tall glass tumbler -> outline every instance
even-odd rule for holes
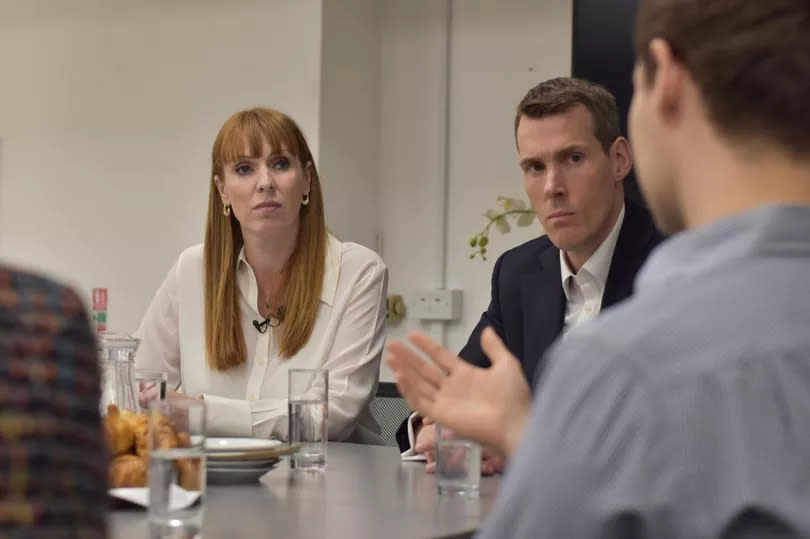
[[[327,422],[328,410],[328,371],[324,369],[289,369],[288,405],[289,417],[288,437],[290,446],[298,446],[298,451],[290,457],[290,469],[314,471],[324,471],[326,467],[328,426]]]
[[[151,537],[194,537],[200,533],[203,514],[203,505],[206,482],[205,441],[206,437],[206,416],[205,403],[201,400],[182,398],[166,400],[153,400],[149,406],[149,520]]]

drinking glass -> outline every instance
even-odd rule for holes
[[[481,474],[481,447],[477,442],[457,436],[453,431],[436,423],[436,478],[439,494],[448,494],[474,497],[478,497]]]
[[[300,447],[290,458],[290,467],[294,469],[316,471],[324,471],[326,467],[327,447],[328,383],[328,371],[324,369],[290,369],[288,395],[289,427],[288,432],[289,444]]]
[[[200,533],[203,514],[203,505],[206,482],[205,441],[206,437],[206,423],[205,402],[194,399],[183,398],[167,400],[153,400],[149,406],[149,520],[151,537],[194,537]],[[189,505],[188,501],[195,498],[194,502]]]

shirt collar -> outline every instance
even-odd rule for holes
[[[342,250],[342,243],[328,233],[326,250],[325,269],[320,300],[330,306],[334,305],[340,269]],[[255,301],[258,291],[256,290],[255,277],[245,255],[244,244],[239,252],[237,264],[237,275],[238,283],[243,294],[247,296],[248,302]]]
[[[664,241],[650,256],[637,277],[637,290],[662,286],[672,286],[673,281],[712,273],[732,265],[739,265],[742,261],[761,256],[810,256],[810,206],[779,204],[762,207],[729,217],[701,227],[681,232]]]
[[[625,208],[623,204],[621,210],[613,227],[608,235],[580,269],[578,273],[592,276],[596,281],[601,292],[603,293],[615,248],[624,218],[625,214]],[[571,270],[566,259],[564,252],[560,250],[560,257],[561,279],[566,298],[570,301],[567,283],[568,279],[576,276]]]

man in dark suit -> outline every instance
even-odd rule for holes
[[[605,88],[586,81],[568,78],[558,78],[541,83],[529,91],[518,106],[515,122],[515,135],[526,192],[546,234],[504,253],[497,261],[493,272],[491,303],[458,356],[470,363],[486,368],[490,363],[480,346],[480,334],[487,325],[493,327],[509,349],[519,360],[530,387],[543,370],[543,355],[553,341],[570,328],[595,316],[602,310],[626,298],[632,293],[634,278],[649,254],[661,239],[646,210],[624,198],[623,180],[632,166],[629,144],[621,134],[618,111],[614,97]],[[427,458],[429,471],[433,469],[434,427],[413,414],[399,427],[397,438],[404,457],[420,454]],[[483,468],[485,472],[499,471],[502,460],[485,453]]]

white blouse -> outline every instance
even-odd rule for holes
[[[328,435],[331,440],[345,440],[357,429],[354,439],[373,439],[380,429],[367,410],[367,405],[376,390],[384,341],[385,306],[387,291],[387,267],[376,253],[358,244],[342,243],[329,235],[320,307],[310,339],[292,358],[279,358],[276,334],[272,327],[263,335],[254,328],[253,320],[262,320],[257,307],[258,291],[256,278],[242,251],[238,260],[237,276],[240,293],[241,323],[247,347],[247,362],[223,372],[211,369],[206,362],[204,330],[204,290],[203,245],[196,245],[182,253],[157,292],[136,334],[141,340],[136,359],[137,368],[159,368],[168,372],[169,387],[193,396],[203,395],[208,409],[208,433],[213,436],[272,437],[287,438],[288,422],[288,368],[324,368],[329,370],[328,401]]]

